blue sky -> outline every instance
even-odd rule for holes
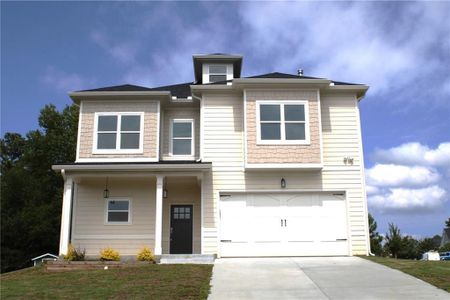
[[[419,236],[440,234],[445,220],[450,214],[450,27],[450,2],[312,2],[290,3],[268,2],[261,3],[241,2],[215,3],[199,2],[1,2],[1,132],[25,132],[36,128],[39,111],[46,103],[54,103],[59,109],[71,103],[67,93],[74,90],[127,83],[154,86],[193,80],[192,54],[219,52],[244,54],[243,76],[275,71],[293,73],[299,68],[304,69],[306,75],[331,78],[335,80],[365,83],[371,86],[366,98],[360,103],[370,210],[376,216],[381,232],[386,232],[387,222],[396,222],[404,233]]]

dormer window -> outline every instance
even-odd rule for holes
[[[209,82],[211,83],[215,82],[226,81],[227,79],[227,65],[209,65]]]

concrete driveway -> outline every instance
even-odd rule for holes
[[[239,258],[217,259],[214,265],[210,300],[228,299],[332,299],[450,299],[450,294],[418,279],[396,270],[356,257],[331,257],[301,258]]]

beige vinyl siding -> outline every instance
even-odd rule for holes
[[[360,164],[357,107],[357,103],[354,95],[323,95],[320,100],[321,106],[324,166],[323,171],[308,171],[296,170],[282,171],[278,170],[270,171],[244,171],[243,97],[239,95],[207,95],[203,94],[202,126],[204,126],[203,161],[212,162],[212,173],[204,176],[203,198],[204,210],[203,239],[203,253],[217,253],[219,230],[217,222],[219,218],[218,214],[219,192],[234,191],[269,190],[280,190],[280,181],[283,176],[286,180],[287,188],[283,190],[345,191],[346,195],[350,243],[353,255],[367,254],[367,233],[365,200],[363,194],[363,185]],[[343,159],[346,155],[354,158],[353,166],[344,166]]]
[[[161,151],[163,159],[170,157],[169,154],[171,142],[171,134],[170,130],[171,126],[171,121],[174,119],[194,119],[194,135],[195,151],[194,155],[197,159],[199,155],[200,125],[200,114],[198,108],[176,108],[174,109],[165,109],[162,113],[162,122]]]
[[[201,227],[201,211],[200,207],[201,203],[200,184],[195,177],[168,177],[167,180],[166,186],[168,193],[168,197],[163,200],[163,222],[162,245],[162,253],[169,253],[170,247],[170,209],[172,204],[180,204],[193,205],[193,253],[197,254],[201,253],[201,235],[200,231]]]
[[[87,178],[76,184],[76,188],[73,211],[72,243],[77,247],[85,249],[88,256],[97,256],[101,248],[112,247],[122,255],[136,255],[139,249],[144,246],[154,248],[154,240],[156,183],[154,178],[150,177],[146,178],[109,178],[108,186],[111,198],[127,198],[131,199],[131,225],[105,225],[105,214],[106,202],[103,196],[103,191],[105,187],[105,179],[93,178],[89,179]]]
[[[321,163],[320,150],[320,129],[317,90],[248,90],[246,93],[246,99],[247,145],[247,163]],[[289,100],[304,100],[308,101],[308,106],[310,143],[306,145],[261,145],[257,144],[257,120],[256,111],[257,113],[256,102],[259,100]]]
[[[107,101],[86,101],[82,101],[80,116],[81,120],[80,129],[79,151],[78,155],[78,159],[93,158],[157,158],[158,130],[158,112],[159,102],[157,101]],[[144,112],[144,126],[143,153],[137,154],[94,154],[93,151],[95,113],[100,113],[103,112]]]

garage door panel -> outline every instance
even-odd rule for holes
[[[247,242],[249,238],[250,227],[247,209],[247,204],[245,199],[241,199],[231,200],[226,201],[222,201],[221,206],[220,214],[221,222],[221,240],[229,242]]]
[[[221,255],[225,256],[309,256],[332,255],[348,255],[347,226],[345,197],[337,197],[330,193],[276,193],[266,194],[251,193],[232,195],[231,199],[222,199],[220,204],[221,218],[220,222],[221,230]]]

